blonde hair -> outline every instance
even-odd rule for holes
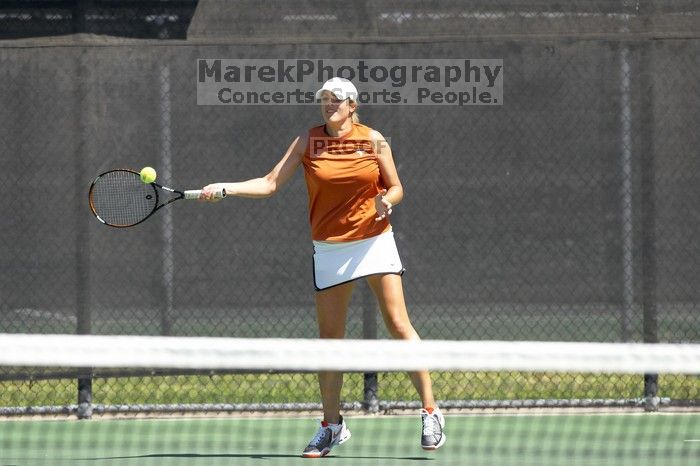
[[[359,106],[357,102],[351,99],[350,99],[354,104],[355,102],[355,109],[352,114],[351,117],[351,121],[354,123],[358,123],[360,122],[360,118],[358,113],[357,110],[358,106]]]

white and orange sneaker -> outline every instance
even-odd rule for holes
[[[318,430],[308,445],[303,452],[302,456],[308,458],[319,458],[327,455],[335,445],[339,445],[348,440],[352,436],[341,415],[339,424],[332,424],[322,421]]]
[[[445,443],[446,437],[443,431],[445,425],[445,421],[444,417],[438,408],[434,408],[430,409],[421,409],[422,426],[421,447],[425,450],[436,450],[442,446]]]

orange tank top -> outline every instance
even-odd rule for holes
[[[389,218],[375,222],[376,214],[375,197],[385,188],[381,177],[377,156],[370,138],[371,128],[354,122],[351,132],[342,137],[331,137],[325,131],[325,124],[309,130],[303,161],[305,176],[309,198],[309,213],[313,240],[322,241],[352,241],[376,236],[390,229]]]

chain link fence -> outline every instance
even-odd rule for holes
[[[700,153],[699,128],[700,10],[695,1],[465,2],[259,2],[189,1],[126,2],[95,1],[5,2],[0,8],[0,90],[3,240],[0,250],[0,328],[1,332],[266,337],[317,337],[306,192],[300,172],[279,194],[265,201],[235,198],[217,204],[179,203],[137,227],[125,230],[107,228],[93,219],[87,205],[87,190],[95,175],[112,168],[156,167],[161,183],[195,189],[211,182],[248,179],[268,173],[295,136],[322,121],[315,106],[197,106],[196,63],[201,58],[250,59],[302,58],[369,59],[488,58],[504,60],[504,103],[498,106],[360,106],[361,120],[389,137],[407,197],[391,217],[405,268],[404,287],[412,321],[423,338],[700,343],[700,247]],[[318,406],[317,382],[312,374],[81,373],[8,371],[0,375],[2,413],[76,412],[79,391],[82,412],[269,409],[305,409]],[[435,373],[435,391],[443,406],[634,405],[657,395],[663,403],[696,405],[700,397],[698,378],[667,375],[609,376],[502,373]],[[343,397],[350,408],[385,409],[418,405],[407,377],[393,374],[356,374],[347,376]],[[348,314],[348,338],[387,338],[372,293],[359,282]]]

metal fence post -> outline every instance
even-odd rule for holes
[[[91,0],[76,0],[73,7],[72,16],[72,25],[73,33],[77,34],[86,32],[86,10]]]
[[[172,319],[174,303],[174,256],[173,237],[174,233],[173,224],[173,210],[165,209],[163,213],[162,234],[162,283],[164,296],[160,310],[160,317],[161,335],[172,335]],[[168,186],[172,185],[172,154],[170,69],[167,64],[163,64],[158,67],[160,130],[160,173],[162,182]]]
[[[640,59],[644,73],[640,77],[641,89],[640,87],[642,115],[641,123],[641,183],[642,237],[642,295],[643,317],[643,343],[658,343],[657,267],[656,246],[656,175],[653,145],[653,86],[648,77],[650,49],[646,48],[641,53]],[[658,391],[658,374],[644,374],[644,395],[646,411],[657,411],[659,402]]]
[[[620,85],[621,97],[621,113],[620,117],[621,133],[620,137],[621,141],[621,191],[620,196],[621,200],[622,246],[622,310],[620,318],[621,324],[621,341],[631,341],[632,327],[632,317],[634,301],[634,241],[633,180],[632,105],[630,97],[630,82],[631,78],[630,59],[630,51],[628,46],[623,45],[619,54],[621,81]]]
[[[86,207],[85,176],[85,159],[88,153],[86,113],[88,93],[86,82],[88,73],[85,62],[85,52],[84,48],[77,56],[77,97],[76,108],[77,114],[75,118],[78,136],[76,152],[74,157],[76,196],[76,241],[75,245],[76,257],[76,334],[91,334],[91,313],[89,299],[89,269],[90,265],[88,212]],[[78,399],[77,418],[82,419],[89,419],[92,414],[92,380],[90,376],[81,375],[78,379]]]

